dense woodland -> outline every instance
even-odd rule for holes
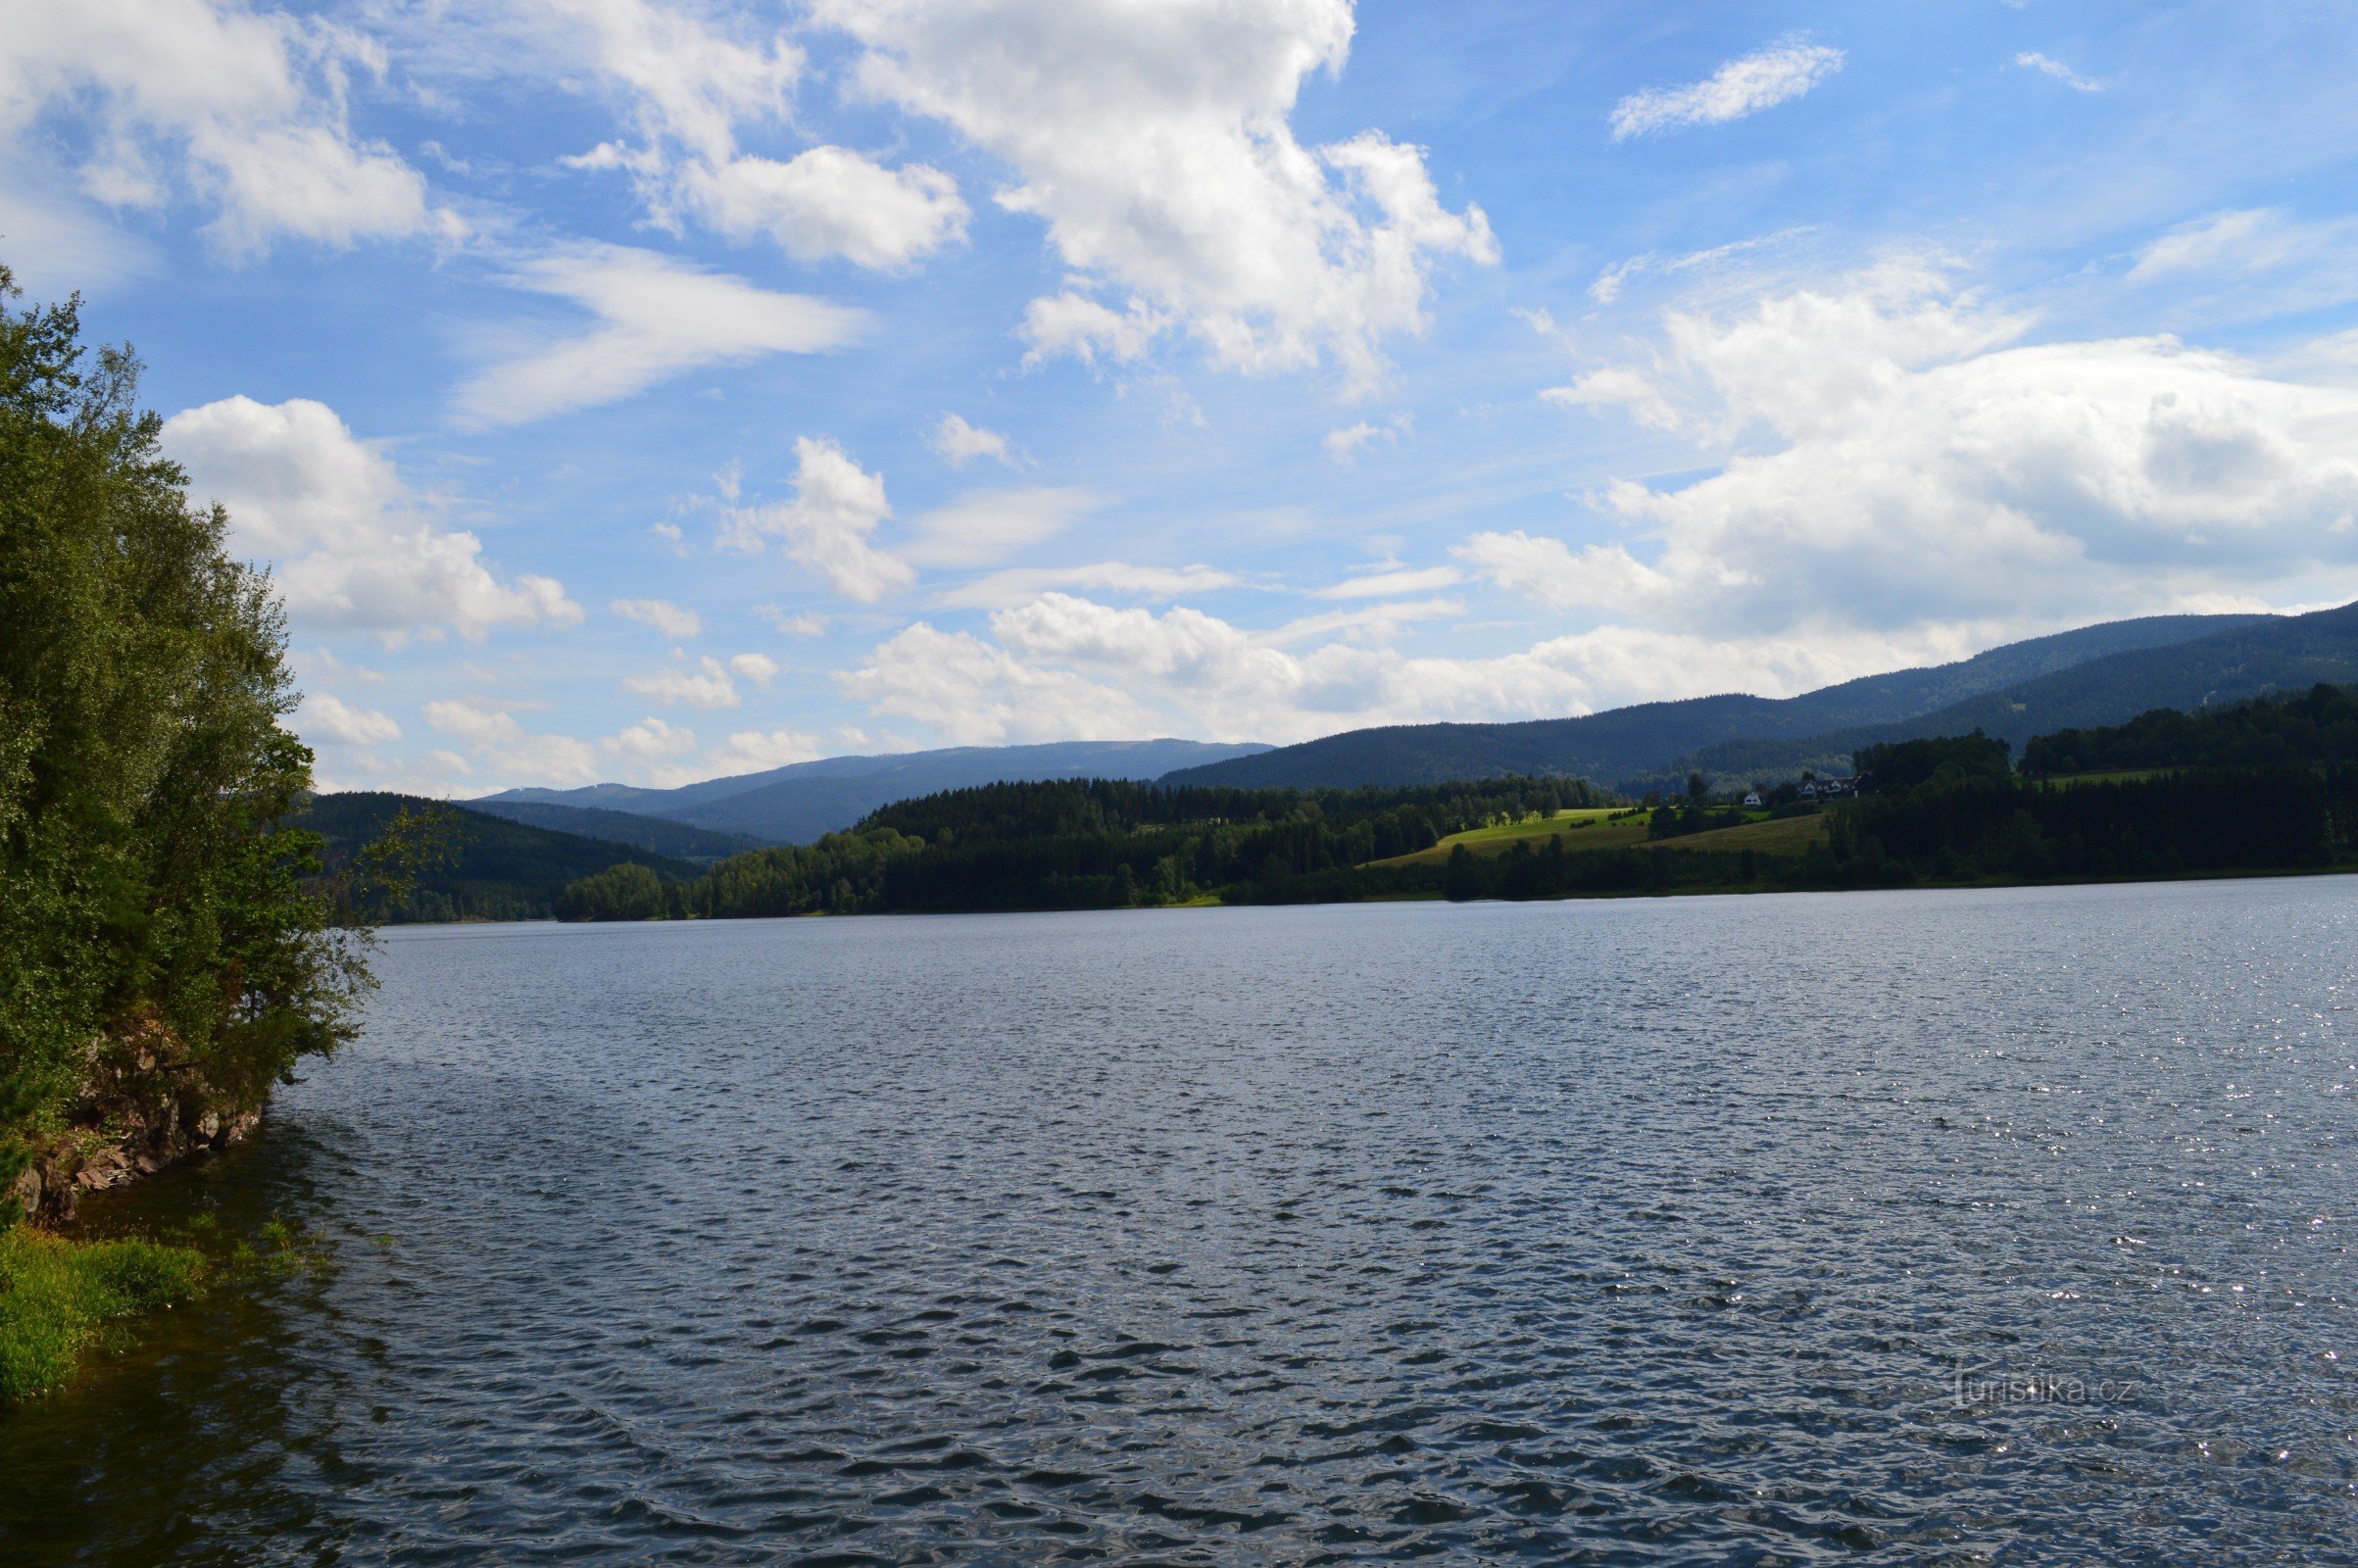
[[[1000,784],[940,794],[880,808],[853,829],[807,846],[738,856],[692,882],[668,884],[650,871],[625,865],[575,884],[558,902],[561,919],[612,919],[1119,906],[1179,904],[1214,896],[1226,902],[1302,902],[1437,889],[1438,866],[1357,870],[1362,862],[1421,851],[1453,832],[1602,800],[1580,781],[1506,779],[1471,785],[1307,791],[1172,787],[1105,780]]]
[[[310,754],[281,724],[292,704],[280,613],[268,577],[224,553],[222,514],[189,507],[182,473],[158,453],[159,420],[134,401],[138,367],[127,351],[84,347],[74,305],[19,311],[0,268],[0,1187],[74,1125],[138,1103],[195,1117],[244,1112],[304,1054],[328,1050],[353,1031],[353,1000],[367,977],[315,882],[319,838],[282,824],[310,782]]]
[[[2298,700],[2187,713],[2149,713],[2128,724],[2035,740],[2032,758],[2057,764],[2152,770],[2142,777],[2053,781],[2016,771],[2008,742],[1977,734],[1862,747],[1854,763],[1873,780],[1868,794],[1825,808],[1793,801],[1791,786],[1770,793],[1770,819],[1804,813],[1826,824],[1797,850],[1772,850],[1708,836],[1754,821],[1692,775],[1681,800],[1630,811],[1647,819],[1646,843],[1587,850],[1566,834],[1539,835],[1485,856],[1460,845],[1448,858],[1395,862],[1459,832],[1606,799],[1585,784],[1523,778],[1485,784],[1304,792],[1092,782],[1000,784],[902,802],[811,846],[737,857],[693,881],[668,881],[647,867],[623,865],[574,884],[557,902],[562,919],[680,918],[839,912],[1119,907],[1196,902],[1324,902],[1395,897],[1510,898],[2059,880],[2322,868],[2358,858],[2358,703],[2323,686]]]
[[[2358,700],[2346,689],[2320,683],[2302,695],[2286,700],[2263,700],[2190,713],[2167,709],[2150,710],[2125,724],[2097,729],[2067,729],[2033,739],[2025,748],[2022,771],[2039,776],[2193,766],[2263,767],[2290,764],[2358,764]]]
[[[352,924],[551,919],[556,900],[568,884],[625,861],[637,863],[664,882],[692,878],[700,867],[620,843],[551,830],[421,798],[382,792],[350,792],[319,796],[305,804],[292,821],[321,836],[322,888],[334,903],[339,919]],[[397,843],[406,861],[400,877],[356,873],[388,855]],[[598,819],[622,813],[596,812]]]

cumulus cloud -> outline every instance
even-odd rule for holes
[[[822,635],[828,626],[825,617],[807,612],[791,612],[771,603],[754,606],[754,612],[783,635],[809,638]]]
[[[1007,438],[999,432],[971,424],[955,413],[945,415],[928,439],[933,450],[954,467],[961,467],[974,459],[988,457],[1007,466],[1014,466]]]
[[[775,353],[824,353],[851,343],[867,325],[866,313],[808,296],[764,290],[734,276],[710,272],[654,252],[607,244],[575,244],[521,261],[504,278],[512,287],[571,301],[593,315],[600,324],[585,333],[540,342],[496,360],[459,390],[456,409],[465,420],[483,425],[511,424],[616,401],[690,369],[742,363]]]
[[[2161,337],[2030,344],[2030,319],[1952,287],[1939,270],[1901,265],[1767,299],[1728,317],[1669,313],[1657,351],[1619,381],[1632,412],[1689,436],[1719,471],[1675,490],[1619,481],[1598,502],[1634,538],[1580,547],[1515,532],[1479,534],[1458,549],[1459,560],[1499,586],[1556,606],[1617,612],[1698,628],[1775,627],[1812,619],[1883,627],[1996,616],[2048,624],[2158,610],[2235,589],[2291,603],[2348,592],[2347,534],[2358,512],[2358,389],[2276,380],[2235,358]]]
[[[459,741],[491,780],[565,788],[598,781],[597,750],[573,737],[527,732],[513,713],[472,701],[456,699],[427,702],[423,711],[430,727]]]
[[[787,254],[808,262],[837,256],[873,270],[899,270],[963,235],[968,210],[951,175],[923,164],[889,170],[847,148],[821,145],[785,162],[745,156],[715,168],[699,168],[686,184],[700,210],[724,233],[741,238],[766,231]]]
[[[470,532],[439,528],[423,515],[388,458],[357,438],[329,407],[301,398],[273,406],[238,395],[176,415],[162,426],[163,449],[187,468],[194,494],[221,502],[229,514],[233,549],[272,563],[292,619],[307,626],[377,632],[389,642],[449,629],[473,640],[502,625],[576,624],[583,613],[553,578],[527,574],[505,580],[481,560],[481,542]]]
[[[1806,35],[1794,34],[1754,53],[1724,64],[1708,78],[1677,87],[1647,88],[1623,98],[1611,111],[1610,123],[1615,141],[1693,125],[1727,123],[1803,95],[1842,69],[1843,51],[1812,42]]]
[[[741,699],[728,670],[718,659],[706,655],[693,664],[674,664],[649,674],[625,678],[622,684],[627,690],[669,706],[683,702],[702,710],[737,707]]]
[[[344,106],[352,73],[382,74],[382,51],[360,34],[332,23],[207,0],[6,0],[0,14],[0,153],[19,161],[66,151],[87,195],[109,206],[160,211],[190,201],[213,212],[207,234],[232,258],[256,257],[283,236],[338,247],[429,229],[457,232],[456,218],[429,208],[424,178],[383,143],[355,138]]]
[[[1122,312],[1075,292],[1069,291],[1029,302],[1019,333],[1028,345],[1024,363],[1034,365],[1064,356],[1094,367],[1102,359],[1121,365],[1145,358],[1156,337],[1170,325],[1174,318],[1134,296]]]
[[[573,48],[626,105],[634,136],[602,144],[569,162],[578,168],[626,171],[659,225],[674,228],[688,216],[739,240],[765,233],[798,261],[842,258],[861,267],[895,271],[963,236],[968,211],[951,174],[922,164],[892,170],[852,149],[822,144],[783,161],[742,152],[739,129],[786,121],[807,57],[784,33],[733,35],[714,19],[642,0],[556,0]]]
[[[1343,67],[1353,28],[1350,0],[1291,0],[1281,5],[1241,7],[1224,0],[1176,0],[1153,7],[1090,0],[818,0],[814,16],[860,42],[855,80],[868,95],[947,123],[1016,173],[996,198],[1005,210],[1036,216],[1077,281],[1066,293],[1035,303],[1024,323],[1034,356],[1136,359],[1167,322],[1189,329],[1221,366],[1249,369],[1305,366],[1330,355],[1360,380],[1376,372],[1383,336],[1421,328],[1431,267],[1441,258],[1495,262],[1498,247],[1479,208],[1445,209],[1419,150],[1372,132],[1317,148],[1302,146],[1289,122],[1304,77]],[[1126,302],[1118,314],[1100,295]]]
[[[600,750],[642,764],[658,762],[691,753],[696,749],[697,739],[693,731],[656,716],[649,716],[599,742]]]
[[[1078,488],[1035,487],[972,492],[913,519],[913,538],[904,552],[910,562],[929,567],[971,567],[991,564],[1062,533],[1101,503],[1098,495]]]
[[[746,653],[732,656],[728,662],[728,669],[734,675],[748,679],[758,686],[766,687],[781,668],[777,662],[764,655],[757,653]]]
[[[381,745],[401,739],[401,731],[397,722],[384,712],[352,705],[329,693],[314,691],[307,694],[293,716],[296,733],[315,743],[321,739],[352,746]]]
[[[787,729],[730,733],[724,746],[713,749],[706,758],[707,776],[729,776],[765,771],[819,758],[822,749],[818,736]]]
[[[796,494],[792,501],[726,508],[719,541],[723,547],[755,554],[775,539],[789,557],[821,573],[838,594],[860,603],[872,603],[915,580],[909,563],[870,544],[869,537],[892,514],[881,475],[865,471],[832,440],[798,437]]]
[[[1415,657],[1377,639],[1340,637],[1298,650],[1322,628],[1299,625],[1257,634],[1198,611],[1120,609],[1054,592],[990,616],[987,635],[942,630],[922,620],[876,646],[860,665],[837,676],[846,695],[880,713],[923,723],[957,744],[990,744],[1075,737],[1135,738],[1173,733],[1289,742],[1368,724],[1556,716],[1623,703],[1683,697],[1741,688],[1782,695],[1872,670],[1970,654],[1987,627],[1947,627],[1888,634],[1807,625],[1770,639],[1742,639],[1617,625],[1546,640],[1527,650],[1484,658]],[[1350,628],[1363,629],[1388,607],[1372,607],[1345,618]],[[1416,605],[1393,620],[1435,612]]]
[[[650,627],[674,640],[690,639],[699,635],[703,626],[697,612],[664,600],[652,599],[618,600],[611,602],[610,609],[622,617]]]

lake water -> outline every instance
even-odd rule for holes
[[[105,1210],[102,1226],[209,1206],[242,1226],[270,1209],[306,1224],[334,1256],[331,1270],[216,1296],[68,1394],[0,1420],[0,1558],[12,1564],[1441,1562],[2329,1563],[2358,1561],[2358,879],[2053,890],[623,926],[405,929],[390,936],[368,1040],[282,1095],[263,1143]]]

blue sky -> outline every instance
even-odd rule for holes
[[[2326,5],[1361,3],[1327,0],[841,0],[768,6],[576,0],[295,7],[212,0],[0,0],[0,253],[35,298],[81,289],[89,330],[139,349],[169,448],[283,585],[322,783],[468,795],[519,783],[675,782],[849,751],[1163,734],[1284,742],[1373,722],[1543,716],[1731,689],[1782,694],[2093,620],[2177,610],[2303,609],[2358,598],[2358,17]]]

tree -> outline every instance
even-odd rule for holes
[[[252,1109],[303,1054],[328,1051],[353,1033],[356,997],[368,984],[361,942],[333,928],[328,904],[312,885],[320,842],[281,823],[310,786],[311,755],[279,722],[297,701],[285,663],[282,614],[268,575],[226,555],[224,514],[188,506],[183,473],[159,452],[160,419],[135,406],[138,365],[127,350],[82,346],[77,302],[16,312],[13,277],[0,266],[0,1179],[13,1177],[36,1142],[59,1133],[95,1079],[224,1118]]]

